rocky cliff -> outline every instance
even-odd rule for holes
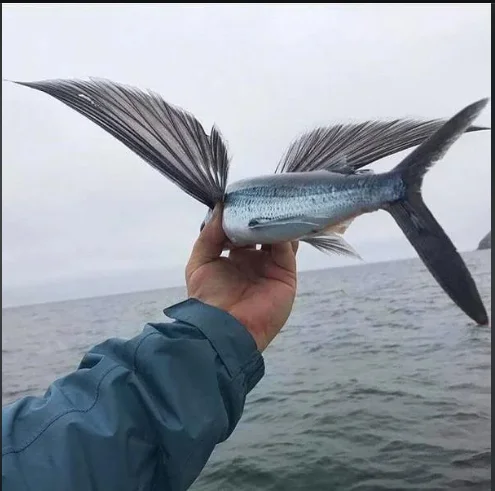
[[[489,249],[491,249],[491,230],[480,242],[478,246],[478,250]]]

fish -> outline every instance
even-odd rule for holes
[[[57,79],[34,82],[13,82],[49,94],[89,119],[112,135],[185,192],[208,208],[200,229],[211,219],[213,210],[218,203],[222,203],[222,224],[226,237],[236,247],[300,240],[323,252],[360,258],[359,254],[343,237],[350,224],[359,216],[383,210],[392,216],[440,287],[462,311],[479,325],[487,325],[489,319],[475,282],[454,244],[425,204],[421,192],[423,180],[428,171],[464,133],[491,129],[473,124],[490,99],[482,99],[465,107],[449,119],[397,119],[386,121],[375,120],[318,127],[299,136],[290,145],[273,173],[229,183],[228,178],[231,160],[225,140],[215,124],[208,133],[194,115],[165,101],[159,94],[100,78],[84,79]],[[412,151],[391,170],[377,174],[365,167],[383,158],[413,147]]]

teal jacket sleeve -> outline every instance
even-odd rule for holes
[[[264,375],[263,359],[248,331],[229,314],[191,299],[164,310],[165,314],[176,321],[170,323],[148,324],[141,334],[130,340],[110,339],[95,347],[86,354],[76,371],[54,382],[42,398],[28,397],[2,408],[2,490],[59,491],[99,490],[106,491],[148,490],[173,491],[187,489],[201,472],[216,444],[226,439],[234,429],[242,414],[246,395]]]

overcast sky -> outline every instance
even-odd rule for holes
[[[228,141],[233,158],[231,180],[272,172],[291,140],[306,129],[339,121],[415,116],[422,118],[449,117],[466,105],[490,94],[490,4],[412,5],[230,5],[190,6],[166,5],[3,5],[2,28],[2,77],[26,81],[54,78],[98,76],[157,91],[168,101],[192,112],[207,127],[216,122]],[[2,88],[2,232],[3,298],[7,303],[151,288],[182,283],[182,271],[206,209],[189,197],[99,127],[48,95],[4,82]],[[472,250],[490,227],[491,206],[490,133],[465,135],[425,178],[425,200],[460,250]],[[416,255],[401,232],[385,211],[357,219],[345,236],[368,262]],[[303,245],[300,254],[300,269],[324,268],[343,264],[341,259],[328,257]],[[396,155],[373,167],[383,171],[398,162],[403,155]],[[490,123],[491,104],[477,121],[482,124]]]

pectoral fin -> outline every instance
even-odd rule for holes
[[[256,218],[249,221],[248,227],[252,229],[258,229],[270,227],[283,226],[299,226],[318,227],[319,225],[313,218],[313,220],[307,217],[286,217],[282,218]]]
[[[229,158],[226,145],[218,130],[214,126],[208,135],[197,118],[185,111],[168,103],[158,94],[102,79],[87,80],[48,80],[36,82],[14,82],[22,85],[44,92],[60,101],[89,119],[112,135],[187,193],[211,209],[219,202],[223,201],[229,169]]]

